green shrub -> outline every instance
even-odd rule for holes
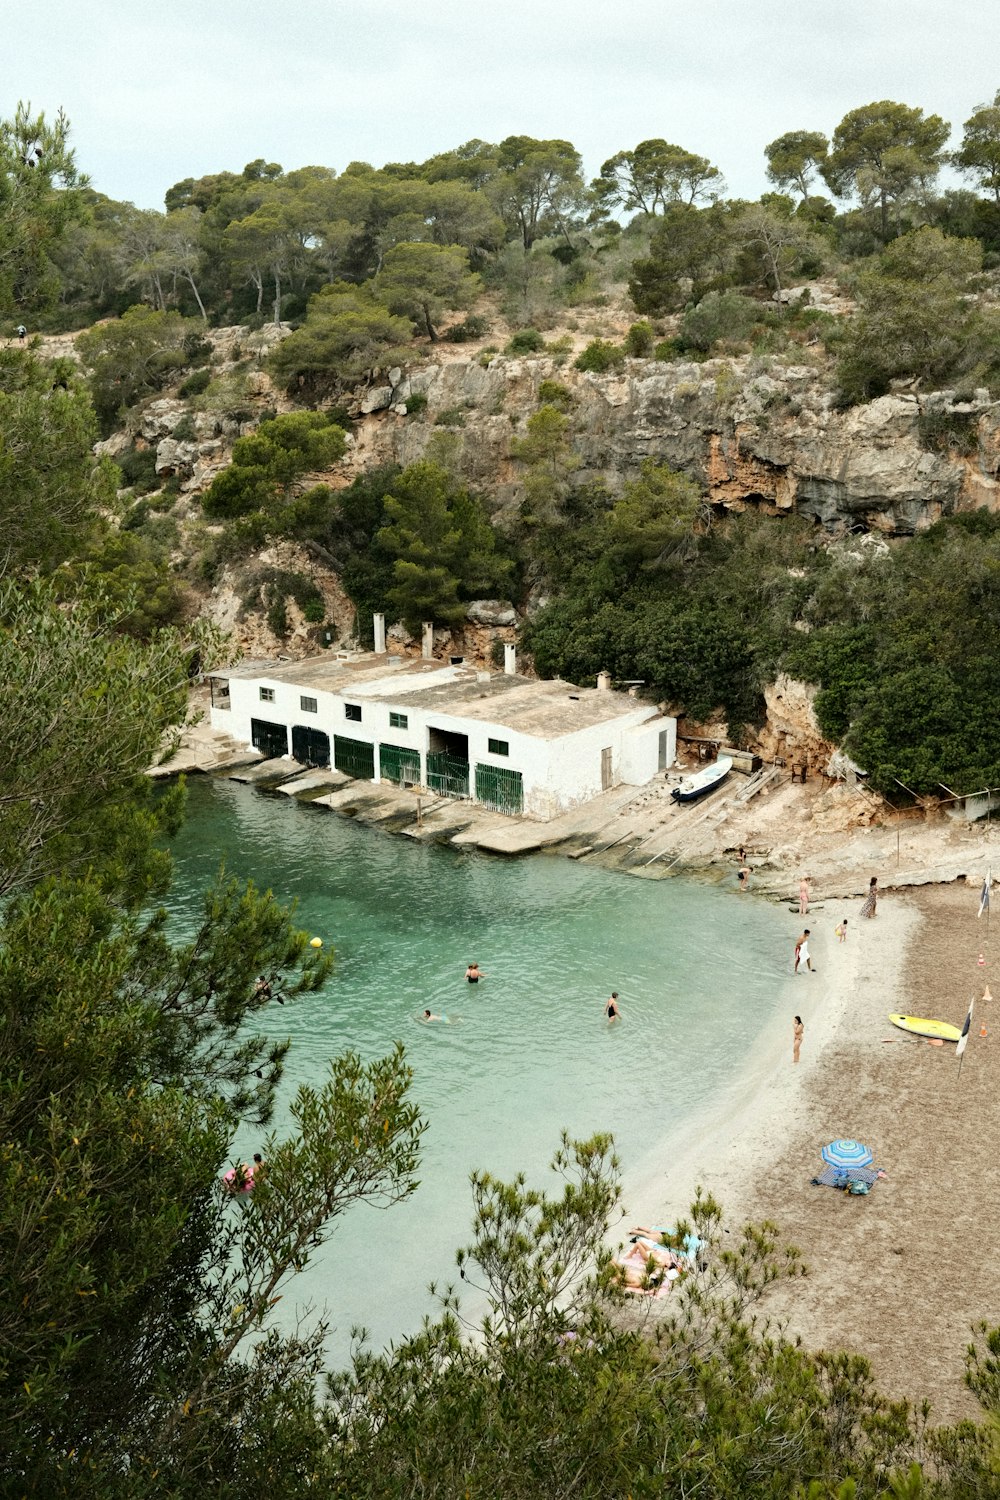
[[[190,441],[196,438],[195,424],[191,415],[185,414],[175,426],[171,434],[176,441]]]
[[[625,351],[628,356],[638,358],[649,358],[653,351],[654,336],[652,326],[648,321],[640,320],[630,326],[624,342]]]
[[[504,352],[510,355],[517,355],[541,352],[545,347],[545,342],[542,333],[536,328],[529,327],[518,330],[509,341]]]
[[[668,362],[680,359],[683,355],[684,351],[679,341],[674,338],[668,338],[657,343],[653,351],[653,356],[657,361]]]
[[[497,346],[490,345],[483,348],[478,355],[478,362],[482,368],[486,368],[494,357],[500,352]]]
[[[155,470],[156,452],[152,447],[143,448],[133,447],[118,458],[117,462],[122,474],[124,485],[133,488],[137,494],[147,493],[159,485]]]
[[[603,339],[598,338],[591,341],[574,361],[574,368],[592,373],[602,373],[619,366],[624,362],[625,352],[622,348]]]
[[[406,408],[407,416],[417,415],[425,411],[428,405],[428,399],[426,394],[422,392],[415,392],[406,398],[405,404]]]
[[[322,596],[318,595],[308,598],[302,607],[304,619],[310,624],[322,624],[326,617],[325,605]]]
[[[191,365],[202,365],[212,358],[213,348],[211,342],[204,337],[202,333],[194,331],[186,335],[183,342],[183,350],[186,361]]]
[[[458,408],[452,408],[439,413],[435,419],[437,425],[448,427],[464,427],[466,422],[465,412]]]
[[[470,314],[460,323],[449,328],[442,336],[445,341],[456,343],[464,343],[474,341],[484,336],[489,331],[490,325],[489,321],[484,315]]]
[[[680,341],[684,348],[708,352],[717,341],[736,342],[746,341],[757,328],[773,326],[780,316],[776,310],[732,290],[710,292],[697,304],[686,309],[682,320]]]
[[[266,619],[269,627],[275,636],[282,637],[287,635],[289,626],[286,603],[284,597],[279,597],[267,608]]]
[[[573,399],[572,392],[562,383],[551,379],[547,379],[540,382],[538,393],[538,400],[540,405],[552,405],[564,410],[572,405]]]
[[[952,452],[966,456],[975,452],[979,446],[978,413],[958,412],[945,406],[922,410],[918,417],[917,429],[922,446],[930,451],[939,452]]]
[[[181,398],[186,399],[203,394],[211,383],[212,379],[212,374],[209,368],[203,368],[196,371],[185,380],[181,385],[178,393]]]

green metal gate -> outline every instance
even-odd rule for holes
[[[468,760],[461,760],[451,756],[446,752],[436,752],[427,754],[427,784],[429,789],[443,796],[457,797],[467,797],[469,793],[470,769]]]
[[[475,773],[476,800],[484,806],[506,815],[520,815],[523,810],[523,782],[522,773],[504,768],[477,763]]]
[[[328,767],[330,763],[330,740],[327,734],[309,726],[292,725],[292,753],[294,758],[301,763],[315,767]]]
[[[420,785],[420,753],[416,750],[390,744],[382,743],[379,748],[380,779],[402,785]]]
[[[374,744],[336,735],[334,735],[334,764],[336,769],[351,777],[370,780],[374,779]]]
[[[268,759],[284,756],[288,753],[288,734],[286,726],[269,721],[251,718],[251,731],[253,747],[259,751]]]

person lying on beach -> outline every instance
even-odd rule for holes
[[[640,1240],[634,1243],[615,1257],[615,1264],[620,1272],[624,1288],[629,1291],[654,1296],[663,1296],[672,1289],[672,1284],[680,1275],[679,1263],[673,1252],[659,1244]]]

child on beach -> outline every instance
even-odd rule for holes
[[[848,924],[848,920],[846,917],[835,927],[835,933],[840,943],[846,942]]]

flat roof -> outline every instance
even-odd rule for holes
[[[559,679],[535,679],[498,672],[487,675],[469,666],[407,658],[391,663],[383,656],[368,653],[349,658],[326,655],[296,660],[244,662],[226,672],[214,672],[212,677],[273,681],[327,692],[343,697],[371,700],[391,700],[394,706],[412,707],[426,713],[497,724],[537,738],[556,738],[631,715],[645,707],[652,718],[657,712],[653,705],[615,691],[580,688]]]

